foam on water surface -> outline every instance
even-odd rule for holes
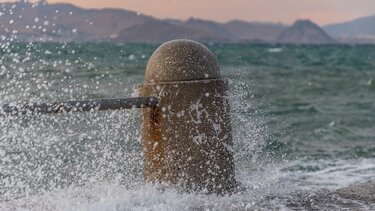
[[[243,174],[239,174],[238,178],[242,185],[242,189],[230,196],[220,196],[195,193],[187,193],[177,189],[147,184],[141,184],[132,188],[117,184],[96,184],[91,187],[71,187],[64,190],[53,192],[47,192],[37,196],[33,196],[0,204],[1,210],[110,210],[208,210],[238,210],[271,209],[286,210],[303,208],[304,209],[343,209],[341,208],[368,210],[375,208],[373,205],[358,201],[344,199],[332,191],[325,189],[302,191],[290,180],[291,175],[279,172],[274,168],[268,171],[258,172],[243,178]]]
[[[7,210],[228,210],[262,208],[281,208],[286,206],[276,200],[278,195],[289,195],[291,191],[295,190],[295,187],[285,179],[285,173],[282,173],[278,167],[274,166],[269,168],[255,169],[252,173],[238,172],[237,179],[241,183],[241,187],[237,192],[232,195],[223,196],[209,195],[202,193],[188,193],[182,190],[177,189],[160,185],[152,185],[141,182],[135,185],[95,183],[89,186],[83,187],[79,187],[71,186],[63,190],[46,192],[33,196],[1,203],[0,208]],[[129,184],[135,182],[128,180]]]

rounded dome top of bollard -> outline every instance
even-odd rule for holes
[[[145,82],[162,82],[185,81],[213,79],[220,79],[220,69],[216,57],[208,48],[201,44],[191,40],[181,39],[179,40],[173,40],[165,43],[158,48],[153,54],[148,62],[145,75]]]

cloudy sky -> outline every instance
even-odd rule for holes
[[[362,16],[375,15],[375,0],[49,0],[50,3],[63,2],[67,2],[87,8],[96,8],[111,7],[122,8],[131,10],[160,18],[169,18],[186,19],[190,17],[200,18],[214,20],[223,22],[233,19],[237,19],[249,21],[258,21],[275,22],[292,23],[294,20],[302,18],[311,20],[322,25],[330,23],[348,21]],[[0,2],[4,2],[8,0],[0,0]]]

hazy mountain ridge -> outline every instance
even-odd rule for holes
[[[224,24],[224,26],[227,30],[232,32],[237,37],[239,41],[260,41],[273,42],[280,33],[288,27],[288,26],[283,24],[277,23],[269,23],[251,22],[247,22],[238,20],[234,20],[228,22]]]
[[[144,23],[125,29],[121,32],[117,41],[144,42],[161,42],[175,38],[187,38],[205,42],[209,41],[220,42],[272,42],[279,33],[287,27],[287,26],[281,24],[263,23],[252,23],[236,21],[232,21],[227,23],[219,23],[212,21],[191,18],[186,21],[175,20],[171,19],[165,20],[159,20],[155,19],[151,21],[145,21]]]
[[[354,42],[358,43],[365,42],[363,43],[371,42],[375,43],[375,15],[371,16],[359,18],[352,21],[341,23],[335,24],[331,24],[323,27],[325,31],[332,36],[341,41],[346,42]]]
[[[0,3],[2,12],[0,21],[1,35],[12,36],[19,40],[30,41],[74,41],[78,42],[87,41],[95,41],[100,42],[104,41],[127,42],[162,42],[170,39],[179,38],[189,38],[204,42],[210,41],[215,42],[272,42],[275,37],[288,26],[287,25],[268,23],[253,23],[241,21],[233,21],[226,23],[219,23],[212,21],[191,18],[185,21],[171,19],[161,20],[134,12],[121,9],[83,9],[70,4],[59,3],[57,4],[48,4],[47,0],[34,4],[24,1],[14,3]]]
[[[153,20],[153,18],[128,11],[119,9],[83,9],[70,4],[65,4],[61,3],[55,4],[49,4],[46,1],[35,4],[25,2],[9,3],[1,3],[0,34],[5,35],[16,34],[18,38],[22,40],[55,41],[107,41],[118,35],[122,30],[147,21]]]
[[[335,43],[335,40],[330,37],[323,29],[309,20],[298,20],[290,27],[285,30],[281,33],[279,35],[276,39],[275,42],[280,43],[284,43],[309,44],[330,44]]]
[[[268,23],[250,22],[235,20],[224,23],[220,23],[212,21],[192,18],[185,21],[172,19],[162,20],[127,10],[106,8],[107,9],[86,9],[63,3],[51,4],[45,1],[34,4],[24,0],[14,3],[0,3],[0,35],[24,41],[63,42],[69,41],[78,42],[161,42],[172,39],[179,38],[188,38],[203,42],[258,42],[270,43],[279,42],[286,43],[280,37],[283,33],[285,37],[289,26],[279,23]],[[315,30],[308,30],[302,34],[294,29],[294,33],[289,33],[289,37],[287,43],[326,43],[322,42],[325,32],[316,25]],[[301,36],[306,38],[309,37],[307,42],[302,42],[299,40]],[[336,26],[327,26],[330,31]]]

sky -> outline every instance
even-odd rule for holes
[[[333,23],[349,21],[359,17],[375,15],[375,0],[48,0],[49,3],[64,2],[87,8],[103,8],[107,7],[116,8],[121,8],[130,10],[159,18],[187,19],[191,17],[212,20],[222,22],[235,19],[249,21],[272,22],[280,22],[289,24],[293,22],[297,19],[309,19],[321,25]],[[0,2],[9,2],[9,0],[0,0]]]

